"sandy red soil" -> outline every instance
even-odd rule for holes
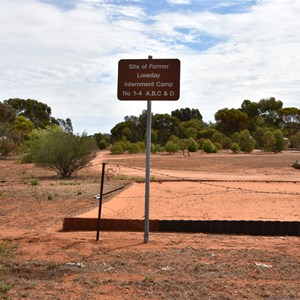
[[[138,215],[143,217],[143,183],[133,183],[144,178],[145,155],[113,156],[105,152],[99,154],[89,167],[80,171],[76,177],[65,180],[58,180],[54,173],[28,165],[20,165],[11,160],[0,160],[0,296],[12,299],[300,299],[300,237],[276,237],[229,235],[151,233],[149,243],[143,244],[143,233],[121,232],[101,232],[100,241],[95,242],[95,232],[61,232],[63,218],[71,215],[75,216],[90,211],[98,205],[93,196],[99,192],[101,164],[104,160],[112,166],[119,165],[111,179],[105,181],[105,192],[130,183],[134,184],[120,193],[116,192],[105,198],[103,214],[126,217]],[[163,218],[244,219],[299,220],[300,171],[290,166],[300,156],[300,152],[286,153],[276,155],[258,152],[250,155],[225,153],[210,155],[199,153],[186,157],[179,153],[175,155],[159,154],[151,156],[151,177],[158,182],[151,182],[150,216]],[[185,183],[186,179],[200,181]],[[38,184],[34,185],[32,179],[38,179]],[[8,285],[8,292],[3,294]]]
[[[150,185],[150,218],[157,220],[265,220],[296,221],[300,220],[300,207],[299,203],[300,189],[300,184],[293,182],[223,182],[209,182],[205,181],[195,182],[152,182]],[[145,183],[134,183],[133,185],[102,206],[102,217],[116,219],[144,219],[145,195]],[[84,218],[97,218],[98,212],[98,207],[91,211],[77,216]]]

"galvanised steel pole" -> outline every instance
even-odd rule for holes
[[[149,215],[150,193],[150,171],[151,165],[150,167],[151,159],[151,127],[152,119],[151,104],[151,100],[147,100],[147,121],[146,142],[146,166],[145,187],[145,204],[144,235],[144,243],[147,243],[149,239]],[[148,56],[148,59],[152,59],[152,56]]]

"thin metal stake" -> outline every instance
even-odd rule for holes
[[[102,163],[102,167],[101,182],[100,190],[99,201],[98,217],[97,226],[97,230],[96,241],[99,241],[100,224],[101,214],[102,205],[103,191],[104,184],[105,168],[106,163]]]

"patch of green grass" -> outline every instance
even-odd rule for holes
[[[32,178],[30,182],[32,186],[36,186],[39,185],[39,180],[35,178],[33,178],[33,180]]]
[[[8,295],[7,294],[10,289],[11,289],[11,285],[5,281],[5,277],[7,276],[8,270],[5,268],[1,266],[0,271],[0,299],[3,300],[8,300],[10,299]],[[5,239],[0,242],[0,265],[1,263],[1,258],[6,257],[8,257],[12,254],[14,246],[10,245],[8,240]]]
[[[130,177],[131,180],[136,181],[143,181],[146,180],[142,177]]]
[[[3,240],[0,244],[0,257],[9,256],[11,255],[13,251],[13,247],[9,245],[9,244],[7,240]]]
[[[144,281],[147,282],[154,282],[154,280],[155,276],[153,274],[145,273],[144,276]]]
[[[7,300],[11,299],[7,296],[7,292],[11,289],[11,285],[5,282],[1,282],[0,280],[0,299],[3,300]]]
[[[119,180],[126,180],[127,178],[127,176],[123,174],[117,174],[116,179]]]

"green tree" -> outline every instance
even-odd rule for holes
[[[129,148],[128,151],[128,152],[132,154],[141,152],[141,149],[138,143],[132,143]]]
[[[185,151],[183,150],[188,150],[188,149],[191,144],[191,140],[189,139],[180,139],[178,142],[180,149],[180,150]]]
[[[247,128],[248,118],[247,114],[243,112],[239,109],[231,109],[225,108],[220,110],[215,113],[215,119],[217,123],[217,130],[218,130],[226,135],[230,135],[237,131],[240,131]]]
[[[217,143],[222,144],[222,143],[224,136],[223,134],[217,131],[212,135],[211,141],[214,143]]]
[[[19,148],[24,141],[28,138],[30,133],[33,129],[33,123],[22,116],[19,116],[11,123],[0,124],[0,146],[1,150],[0,151],[1,155],[5,156],[14,155],[18,154]]]
[[[197,152],[199,148],[198,144],[193,138],[189,138],[189,141],[190,143],[188,147],[188,151],[193,152]]]
[[[1,103],[0,101],[0,125],[6,123],[10,123],[14,121],[16,117],[16,113],[15,109],[11,106],[7,104]]]
[[[130,120],[126,120],[128,121],[121,122],[115,125],[111,130],[111,137],[112,143],[115,143],[119,141],[124,137],[130,142],[136,142],[143,139],[144,138],[140,136],[136,136],[135,131],[136,131],[136,127],[137,125]]]
[[[291,136],[290,140],[291,146],[292,148],[296,148],[298,151],[300,148],[300,132],[298,132],[298,133],[292,136]]]
[[[233,142],[233,143],[237,143],[239,146],[240,142],[240,133],[239,132],[235,132],[231,137],[231,138]]]
[[[209,153],[216,153],[217,151],[217,149],[210,139],[208,139],[204,142],[203,147],[204,148],[202,148],[204,152]]]
[[[111,153],[116,155],[117,154],[123,154],[125,152],[124,147],[124,143],[119,141],[119,142],[114,143],[111,148]]]
[[[87,136],[86,134],[76,135],[63,131],[59,126],[52,126],[45,129],[39,129],[34,131],[31,135],[31,137],[24,147],[26,156],[30,158],[36,165],[55,171],[59,177],[69,177],[87,165],[89,161],[95,157],[97,148],[95,139]]]
[[[180,122],[179,127],[179,134],[180,138],[188,138],[190,137],[197,138],[197,134],[202,128],[203,130],[204,125],[203,121],[198,119],[190,119],[192,120],[182,122],[182,121]]]
[[[152,120],[152,128],[157,131],[158,135],[158,143],[161,145],[165,145],[169,139],[172,135],[178,136],[179,129],[178,129],[180,121],[177,117],[170,116],[169,114],[154,114]]]
[[[186,132],[186,136],[187,138],[191,138],[195,139],[197,135],[197,130],[194,128],[191,127],[187,128]]]
[[[255,139],[251,137],[250,132],[247,130],[243,130],[240,134],[240,149],[245,153],[249,153],[253,151],[255,147],[255,143],[256,143]]]
[[[199,131],[198,132],[197,137],[198,139],[202,138],[207,139],[211,139],[214,133],[219,131],[215,130],[217,129],[211,128],[207,128],[203,129]]]
[[[278,114],[282,121],[283,128],[288,138],[300,131],[300,109],[293,107],[287,107],[289,108],[284,108],[277,110]]]
[[[266,130],[268,130],[268,129],[260,127],[257,127],[255,131],[253,132],[253,136],[256,141],[256,147],[259,149],[263,149],[263,144],[264,146],[263,140],[263,136]]]
[[[267,99],[261,99],[258,103],[259,114],[263,119],[266,127],[278,128],[280,126],[281,120],[279,116],[278,111],[282,108],[283,104],[281,100],[277,100],[273,97],[271,97]]]
[[[269,152],[273,152],[275,146],[276,140],[273,133],[272,132],[268,130],[269,131],[265,131],[263,136],[262,138],[263,146],[263,150]]]
[[[179,145],[171,141],[168,141],[165,146],[166,151],[170,153],[169,154],[175,153],[179,151]]]
[[[276,153],[281,152],[286,148],[286,142],[283,135],[282,131],[280,129],[276,129],[273,133],[273,134],[275,138],[275,143],[273,151]]]
[[[227,150],[231,149],[232,143],[233,143],[231,138],[227,137],[225,137],[222,142],[222,147],[223,149],[229,151]]]
[[[238,144],[237,143],[233,143],[231,146],[231,150],[233,153],[237,153],[240,152],[240,148]]]
[[[189,121],[190,120],[195,119],[203,121],[202,120],[202,116],[199,110],[198,109],[182,108],[180,109],[176,109],[176,110],[171,112],[171,116],[178,118],[181,122]]]
[[[13,99],[4,100],[3,103],[7,105],[9,105],[15,109],[17,116],[23,116],[27,119],[31,121],[33,123],[35,128],[44,128],[48,125],[53,124],[57,124],[57,121],[55,119],[51,118],[51,109],[47,104],[39,102],[39,101],[31,99],[27,99],[27,100],[17,98],[13,98]]]
[[[110,136],[109,134],[95,133],[97,134],[93,134],[95,135],[93,136],[96,141],[97,144],[99,149],[103,150],[107,148],[110,143]]]
[[[155,144],[157,143],[158,139],[158,134],[157,130],[155,130],[151,129],[151,142]]]
[[[251,100],[244,100],[241,106],[241,111],[247,114],[248,118],[248,121],[247,128],[250,132],[254,132],[255,131],[257,126],[259,126],[262,121],[262,119],[259,114],[259,107],[258,103],[250,101]]]

